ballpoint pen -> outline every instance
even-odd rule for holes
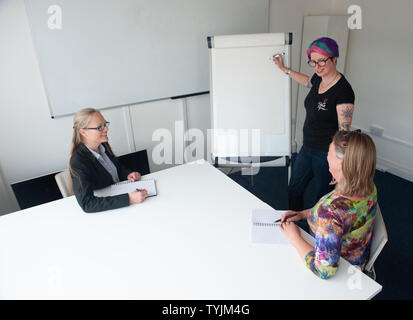
[[[286,217],[285,216],[285,220],[288,220],[286,219],[291,218],[297,215],[297,213],[293,214],[292,214]],[[276,220],[273,222],[276,223],[281,222],[281,218]]]

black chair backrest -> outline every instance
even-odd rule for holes
[[[11,185],[19,205],[22,210],[28,208],[45,203],[63,198],[57,185],[54,176],[58,172],[37,178],[17,183]]]
[[[148,174],[150,173],[149,162],[148,163],[147,149],[135,152],[124,155],[118,157],[119,161],[128,168],[133,171],[137,171],[138,172],[142,175]]]

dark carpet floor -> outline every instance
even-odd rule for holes
[[[413,183],[388,173],[376,171],[375,182],[378,192],[378,200],[386,226],[389,240],[374,264],[377,276],[376,281],[384,287],[374,300],[413,299],[413,272],[409,269],[413,268],[413,206],[408,204],[413,200]],[[258,174],[252,177],[238,172],[229,175],[233,180],[275,209],[280,210],[288,209],[287,181],[288,177],[287,168],[275,167],[273,168],[261,168]],[[311,208],[317,200],[315,196],[313,183],[311,181],[305,195],[305,208]],[[306,222],[299,223],[300,227],[308,231],[308,226]]]

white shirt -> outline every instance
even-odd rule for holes
[[[109,173],[110,173],[112,177],[114,182],[117,183],[120,181],[118,175],[117,169],[106,153],[105,151],[106,151],[103,145],[101,144],[100,143],[99,148],[101,154],[98,153],[86,146],[89,150]]]

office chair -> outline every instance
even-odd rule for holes
[[[387,230],[383,219],[379,205],[377,203],[377,210],[374,223],[373,232],[372,243],[371,241],[370,257],[365,267],[365,272],[368,276],[374,280],[376,280],[376,275],[374,267],[374,263],[384,247],[388,240]]]
[[[69,185],[68,175],[69,173],[68,169],[65,169],[65,170],[55,175],[55,179],[59,189],[63,197],[68,197],[73,195],[74,194]]]

